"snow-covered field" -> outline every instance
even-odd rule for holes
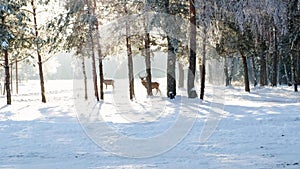
[[[253,88],[251,93],[245,93],[240,87],[213,90],[212,86],[207,87],[206,101],[202,102],[198,99],[187,99],[185,95],[185,89],[178,90],[179,96],[174,100],[165,99],[165,86],[161,85],[162,97],[158,96],[150,98],[145,97],[146,90],[136,80],[136,101],[126,103],[126,96],[120,95],[123,82],[117,83],[113,91],[110,85],[105,91],[106,101],[100,103],[86,102],[82,101],[82,105],[75,99],[78,95],[73,95],[73,81],[69,80],[61,81],[46,81],[47,99],[46,105],[40,102],[39,81],[22,82],[18,95],[13,95],[12,105],[7,107],[5,97],[0,95],[0,169],[55,169],[85,169],[89,168],[94,169],[115,169],[160,168],[181,169],[185,168],[214,169],[268,169],[287,168],[296,169],[300,168],[300,93],[294,93],[293,89],[285,86],[274,88]],[[105,123],[116,132],[127,138],[133,137],[148,140],[164,135],[176,125],[176,130],[183,138],[176,142],[176,135],[162,139],[155,145],[148,143],[140,145],[151,145],[152,147],[139,147],[129,142],[121,144],[108,136],[112,133],[96,133],[91,122],[98,122]],[[118,154],[122,156],[121,149],[124,145],[129,147],[127,154],[123,152],[126,157],[114,155]],[[128,158],[132,155],[136,157],[141,152],[149,158]],[[105,148],[101,143],[117,143]],[[180,119],[194,124],[180,123]],[[155,152],[157,147],[162,148],[160,153]],[[98,107],[89,112],[91,106]],[[177,143],[170,147],[168,143]],[[154,151],[148,153],[140,150]],[[104,151],[110,149],[120,151]],[[191,116],[188,118],[181,118],[184,116]],[[102,137],[94,138],[98,134]],[[195,118],[195,121],[187,121]]]

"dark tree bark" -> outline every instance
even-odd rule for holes
[[[153,95],[151,86],[152,80],[151,82],[152,77],[151,72],[151,63],[150,56],[151,58],[150,47],[150,35],[147,31],[145,37],[146,38],[144,38],[146,55],[145,58],[146,69],[146,73],[147,77],[146,75],[147,87],[147,94],[148,96],[152,96]]]
[[[100,99],[103,100],[104,100],[104,92],[103,88],[104,88],[103,84],[104,80],[103,69],[103,64],[102,60],[103,58],[102,54],[101,47],[99,39],[100,39],[99,30],[99,25],[97,17],[94,18],[96,18],[95,21],[95,30],[96,36],[97,50],[99,65],[99,74],[100,82],[99,80],[100,84]],[[93,15],[96,16],[96,14],[95,9],[97,8],[97,4],[96,0],[94,0],[93,11]]]
[[[296,64],[296,60],[295,56],[291,56],[292,64],[292,74],[294,86],[294,91],[297,92],[298,92],[298,89],[297,84],[298,86],[297,77]]]
[[[255,88],[257,85],[257,71],[255,63],[255,58],[253,57],[251,57],[252,69],[252,74],[254,85]]]
[[[132,51],[130,39],[130,26],[128,22],[126,20],[126,46],[127,50],[128,64],[128,70],[129,86],[129,96],[130,100],[133,100],[134,98],[135,93],[134,92],[134,81],[133,68],[133,64]],[[126,7],[125,5],[125,10],[127,13]]]
[[[205,69],[206,59],[206,51],[207,35],[207,24],[204,18],[203,26],[204,24],[203,29],[203,36],[204,34],[203,40],[202,53],[203,51],[202,56],[201,69],[200,73],[201,71],[201,80],[200,95],[200,99],[203,100],[204,100],[205,84],[206,68]],[[206,3],[203,7],[203,9],[204,15],[202,16],[206,17]]]
[[[195,0],[189,0],[190,8],[190,48],[189,64],[188,77],[187,87],[188,97],[191,98],[196,98],[197,96],[197,94],[194,88],[195,75],[196,67],[196,15]]]
[[[84,97],[86,101],[88,99],[87,88],[87,77],[85,64],[85,60],[84,55],[80,56],[82,57],[82,70],[84,81]]]
[[[12,95],[13,93],[13,64],[11,61],[10,66],[10,89]]]
[[[42,98],[42,102],[45,103],[46,103],[45,89],[44,82],[43,68],[41,55],[40,52],[40,46],[38,40],[37,40],[39,36],[37,25],[36,12],[36,8],[34,2],[34,0],[31,0],[32,10],[33,8],[34,25],[35,32],[36,46],[36,50],[38,58],[39,75],[40,79],[41,94]]]
[[[288,87],[289,86],[293,85],[292,84],[292,83],[289,76],[288,72],[289,72],[287,69],[286,63],[283,63],[285,74],[286,79]]]
[[[15,76],[16,90],[16,94],[18,94],[18,85],[19,81],[18,74],[18,61],[16,58],[15,65]]]
[[[225,57],[225,61],[224,68],[225,78],[226,86],[229,86],[230,85],[229,74],[228,63],[228,59],[229,58]]]
[[[94,94],[97,100],[98,102],[99,100],[98,87],[97,83],[97,79],[96,64],[95,55],[94,44],[93,27],[92,19],[91,14],[92,16],[91,6],[89,2],[89,0],[86,0],[87,5],[88,9],[89,21],[89,37],[91,45],[92,61],[92,68],[93,82],[94,90]]]
[[[235,59],[237,58],[230,56],[231,60],[231,66],[230,64],[231,68],[230,66],[229,80],[229,86],[232,86],[232,84],[231,84],[234,74],[233,75],[234,71]]]
[[[176,97],[176,76],[175,72],[176,56],[173,44],[175,43],[176,39],[172,38],[168,36],[167,35],[168,47],[168,52],[167,69],[167,96],[172,99],[175,95]]]
[[[6,50],[4,50],[4,56],[5,64],[4,62],[5,70],[5,85],[6,93],[7,101],[7,105],[11,105],[11,99],[10,84],[10,75],[9,66],[8,55],[8,51]],[[3,20],[5,19],[2,18],[3,24],[4,22]]]
[[[242,57],[244,72],[244,76],[245,90],[246,92],[250,92],[249,76],[248,73],[247,58],[243,53],[242,55],[241,53]]]
[[[273,58],[273,66],[272,79],[272,83],[271,83],[273,87],[276,87],[277,85],[278,69],[278,50],[277,35],[277,30],[275,26],[274,27],[273,36],[272,36],[274,45]]]
[[[298,92],[298,86],[297,67],[297,54],[300,54],[297,52],[299,49],[299,40],[295,41],[294,40],[295,37],[293,36],[298,36],[294,33],[298,30],[299,26],[299,21],[300,19],[298,13],[299,15],[298,4],[298,0],[290,0],[288,14],[289,33],[290,37],[291,37],[289,43],[290,43],[290,47],[289,54],[291,59],[292,75],[294,86],[294,91],[297,92]]]
[[[264,55],[262,57],[261,55],[260,66],[261,64],[260,75],[260,86],[264,86],[267,85],[267,68],[266,59]]]
[[[179,61],[178,64],[178,77],[179,75],[178,86],[179,88],[183,88],[184,86],[184,74],[183,63],[182,65]]]
[[[176,61],[175,44],[177,44],[177,39],[173,37],[170,37],[170,32],[173,36],[175,33],[174,29],[177,29],[175,25],[168,25],[166,30],[168,35],[167,36],[168,49],[167,64],[167,96],[171,99],[173,99],[176,95],[176,74],[175,69]],[[169,0],[166,0],[165,3],[165,12],[170,15],[171,15],[170,10],[170,5]],[[171,29],[172,27],[173,29]]]

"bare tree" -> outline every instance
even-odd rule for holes
[[[38,61],[39,72],[40,82],[41,91],[42,101],[44,103],[46,103],[45,89],[44,82],[43,67],[42,63],[42,59],[41,55],[40,46],[39,33],[37,25],[37,17],[35,1],[33,0],[31,0],[32,12],[34,19],[34,28],[35,32],[36,50]]]

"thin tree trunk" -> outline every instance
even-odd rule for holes
[[[44,82],[43,68],[42,64],[42,60],[40,52],[40,48],[38,40],[37,40],[36,45],[36,50],[38,58],[39,75],[40,79],[41,94],[42,98],[42,102],[45,103],[46,103],[45,89]],[[34,0],[31,0],[31,3],[33,11],[34,23],[35,35],[35,39],[37,39],[38,39],[39,35],[37,25],[36,12],[36,8],[34,2]]]
[[[205,69],[206,59],[206,51],[207,35],[207,24],[205,20],[204,19],[203,35],[204,33],[202,48],[202,59],[201,66],[202,70],[200,71],[201,73],[201,80],[200,95],[200,99],[203,100],[204,100],[205,84],[206,68]],[[203,8],[204,15],[206,18],[206,3]]]
[[[10,89],[12,95],[13,93],[13,64],[11,61],[10,66]]]
[[[92,16],[91,6],[89,2],[89,0],[86,0],[87,5],[88,9],[89,21],[89,36],[91,45],[92,59],[92,70],[93,78],[94,90],[94,94],[96,98],[97,101],[99,101],[99,96],[98,92],[97,79],[96,64],[95,57],[94,42],[93,29],[92,19],[91,14]]]
[[[151,82],[152,84],[151,80],[152,78],[151,71],[151,63],[150,56],[151,58],[150,47],[150,36],[148,32],[146,32],[145,39],[144,38],[145,44],[146,55],[145,59],[146,69],[146,73],[147,77],[146,75],[147,87],[147,94],[148,96],[152,96],[153,95],[152,93]]]
[[[188,97],[191,98],[196,98],[197,96],[197,94],[194,87],[195,76],[196,66],[196,15],[195,0],[189,0],[190,10],[190,50],[189,63],[188,78],[187,87]]]
[[[88,99],[87,88],[87,77],[85,64],[85,60],[84,55],[80,56],[82,57],[82,70],[84,81],[84,93],[85,97],[84,97],[86,101]]]
[[[15,75],[16,89],[16,94],[18,94],[18,86],[19,82],[18,73],[18,61],[16,58],[15,67]]]
[[[226,86],[229,86],[229,82],[230,84],[229,79],[229,74],[228,63],[228,59],[229,58],[225,57],[224,72],[225,76]]]
[[[296,63],[296,67],[297,69],[296,73],[297,71],[297,76],[298,80],[297,78],[297,84],[299,84],[300,82],[300,51],[299,47],[300,49],[300,45],[298,42],[297,49],[297,54],[296,59],[297,57],[296,61],[297,59]]]
[[[183,64],[179,62],[178,63],[178,77],[179,75],[178,86],[179,88],[183,88],[184,86],[184,73]]]
[[[272,86],[275,87],[277,86],[277,82],[278,70],[278,51],[277,36],[277,30],[275,26],[274,27],[273,36],[271,36],[275,39],[273,40],[274,42],[273,46],[274,44],[273,60],[273,66],[272,81]]]
[[[130,26],[127,20],[126,22],[126,46],[127,50],[128,64],[128,70],[129,86],[129,96],[130,100],[133,100],[134,98],[135,93],[134,92],[134,81],[133,68],[133,64],[132,51],[130,39]],[[127,9],[125,5],[125,10],[127,14]]]
[[[103,69],[103,63],[102,59],[103,59],[101,48],[100,41],[99,42],[100,37],[99,32],[99,25],[97,17],[95,23],[96,40],[97,45],[97,49],[99,64],[99,70],[100,86],[100,99],[103,100],[104,100],[104,92],[103,88],[104,88],[103,84],[104,80]],[[95,9],[97,8],[97,4],[96,0],[94,0],[93,13],[94,16],[96,16],[96,14]]]
[[[231,81],[232,83],[234,69],[235,59],[234,57],[230,56],[231,60],[231,64],[229,78],[229,86],[232,86]]]
[[[286,79],[288,87],[289,86],[293,85],[292,84],[291,80],[290,80],[287,68],[286,63],[283,63],[285,74]]]
[[[278,57],[278,74],[277,77],[279,86],[280,84],[281,86],[283,81],[282,68],[283,67],[282,60],[282,55],[281,51],[279,51],[280,53],[278,55],[279,59]]]
[[[8,54],[8,50],[4,50],[4,54],[5,64],[4,62],[5,66],[4,64],[5,68],[5,85],[7,100],[7,104],[10,105],[11,105],[11,99],[10,84],[10,78],[9,67]],[[4,24],[4,20],[3,22],[4,19],[2,17],[2,21]]]
[[[252,74],[254,85],[255,88],[257,85],[257,71],[255,63],[255,58],[253,57],[251,57],[252,69]]]
[[[293,77],[294,89],[295,92],[298,92],[298,86],[297,88],[298,85],[297,78],[296,63],[296,58],[294,57],[297,57],[292,55],[291,57],[292,63],[292,73]]]
[[[248,73],[247,58],[244,54],[243,54],[242,53],[242,57],[244,72],[244,76],[245,90],[246,92],[250,92],[249,76]]]

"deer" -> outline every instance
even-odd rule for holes
[[[114,80],[110,79],[104,79],[103,83],[106,85],[106,90],[108,85],[112,85],[113,89],[114,87]]]
[[[158,93],[158,91],[161,95],[161,92],[159,88],[159,83],[157,82],[151,82],[151,89],[156,89],[156,96]],[[143,77],[142,78],[139,74],[139,77],[141,80],[142,85],[147,89],[147,81],[146,80],[147,76]]]

